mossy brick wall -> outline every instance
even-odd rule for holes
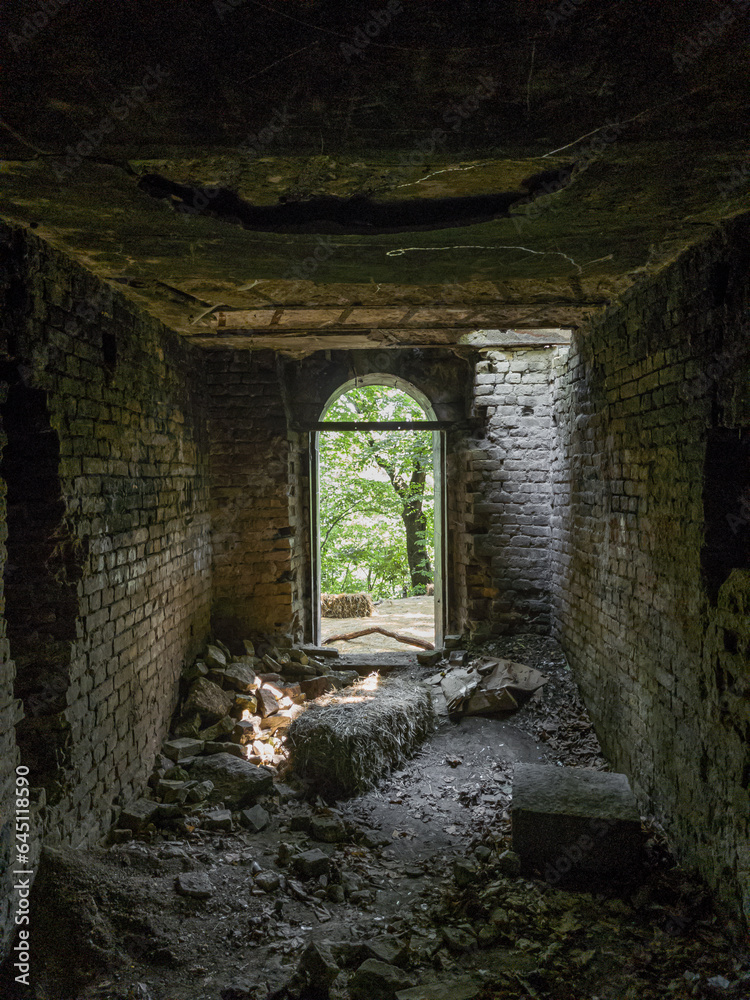
[[[298,505],[292,495],[298,487],[299,461],[290,443],[278,357],[270,351],[215,351],[206,356],[205,369],[210,405],[209,417],[213,559],[213,628],[216,636],[234,642],[255,632],[272,633],[289,631],[295,614],[301,615],[301,604],[293,563],[297,531]]]
[[[750,225],[738,218],[645,285],[633,288],[618,305],[577,334],[559,381],[556,408],[559,438],[554,454],[554,508],[555,628],[581,687],[601,743],[614,768],[628,774],[643,809],[663,822],[682,859],[699,868],[730,904],[750,906],[750,616],[750,477],[748,439],[750,432]]]
[[[12,816],[8,782],[17,763],[31,752],[32,784],[44,785],[48,803],[39,814],[34,832],[49,843],[88,844],[99,838],[115,817],[117,806],[141,790],[172,713],[180,669],[204,642],[210,625],[210,549],[206,426],[196,352],[34,235],[2,228],[0,271],[4,432],[17,440],[3,441],[3,463],[13,504],[3,552],[23,552],[35,539],[27,529],[49,524],[48,511],[56,511],[49,566],[5,567],[7,615],[19,613],[28,574],[42,586],[36,630],[26,607],[23,629],[3,616],[0,644],[1,868],[7,863]],[[32,450],[23,462],[23,448],[38,431],[49,456],[57,456],[57,479],[48,468],[44,486],[57,491],[40,515],[34,469],[39,453]],[[6,944],[11,931],[7,872],[3,884],[0,932]],[[49,736],[49,759],[38,760],[39,741],[15,743],[30,722],[33,735]],[[26,433],[14,407],[29,404],[36,424]],[[54,629],[61,619],[72,626],[72,639],[64,643]],[[13,642],[19,649],[19,674],[16,678]],[[35,685],[26,684],[29,669],[37,670]],[[44,654],[55,667],[45,673]],[[49,608],[57,593],[61,605]]]
[[[542,348],[486,351],[475,367],[472,409],[481,422],[479,434],[453,446],[451,463],[457,480],[450,517],[456,537],[454,575],[466,579],[462,626],[479,637],[523,630],[550,631],[551,582],[550,545],[551,495],[551,451],[554,442],[552,416],[555,363],[566,348]]]

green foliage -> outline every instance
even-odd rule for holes
[[[404,585],[411,593],[417,564],[421,567],[422,578],[431,579],[433,527],[432,434],[428,431],[350,431],[320,433],[320,505],[321,583],[323,592],[370,592],[375,599],[401,595]],[[426,417],[419,406],[402,391],[379,386],[352,389],[333,403],[323,419],[331,421],[375,420],[422,420]],[[411,515],[411,554],[407,549],[405,514]]]

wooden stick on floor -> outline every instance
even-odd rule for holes
[[[346,641],[374,633],[379,633],[403,643],[418,646],[426,650],[434,650],[434,645],[426,641],[387,630],[381,627],[371,627],[364,629],[344,634],[329,637],[323,641],[323,646],[338,641]]]

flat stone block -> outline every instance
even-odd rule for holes
[[[162,746],[162,751],[164,755],[173,761],[182,761],[189,757],[199,754],[203,751],[203,741],[188,737],[184,737],[165,742]]]
[[[519,855],[525,872],[540,871],[549,882],[595,878],[628,879],[640,865],[642,846],[640,815],[626,775],[585,769],[526,764],[519,764],[514,768],[512,810],[513,850]]]

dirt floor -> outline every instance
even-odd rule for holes
[[[289,777],[264,801],[272,822],[256,834],[232,824],[232,829],[181,833],[153,831],[141,840],[92,851],[48,851],[35,896],[32,942],[37,959],[35,992],[14,993],[7,980],[0,984],[2,1000],[33,995],[39,1000],[331,1000],[393,1000],[399,990],[420,986],[414,1000],[647,1000],[750,997],[750,969],[746,936],[716,915],[704,890],[673,863],[662,837],[648,824],[648,865],[639,881],[574,892],[519,874],[509,848],[512,768],[519,761],[606,768],[562,653],[551,639],[522,635],[485,649],[532,665],[551,677],[543,691],[511,717],[448,719],[443,705],[433,734],[410,759],[365,796],[333,804],[314,797],[303,800]],[[189,875],[208,880],[208,898],[191,898],[176,892],[176,879]],[[418,681],[435,673],[407,654],[400,671]],[[356,971],[365,959],[376,959],[372,980]]]
[[[374,626],[379,626],[391,631],[421,639],[430,643],[434,643],[434,596],[423,596],[384,600],[376,606],[372,617],[344,619],[322,618],[322,642],[332,636],[347,633]],[[353,654],[387,652],[404,652],[416,648],[379,634],[373,634],[356,639],[331,643],[343,654]]]

